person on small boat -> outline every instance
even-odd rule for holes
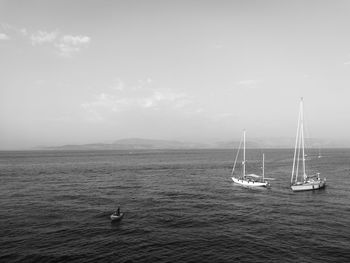
[[[116,210],[114,214],[118,216],[120,216],[120,207],[118,207],[117,212]]]

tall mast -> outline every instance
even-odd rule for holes
[[[305,164],[305,151],[304,147],[305,147],[304,139],[304,135],[303,120],[303,98],[301,98],[301,136],[302,150],[302,154],[303,170],[303,176],[304,180],[306,179]]]
[[[231,174],[233,177],[234,172],[238,157],[241,147],[242,143],[242,138],[241,138],[238,148],[234,163]]]
[[[262,174],[262,178],[264,182],[264,158],[265,160],[264,156],[264,152],[263,154],[263,167],[262,170],[263,168]]]
[[[300,162],[301,158],[300,155],[302,155],[302,149],[301,151],[302,147],[301,130],[302,130],[300,125],[299,129],[298,142],[297,150],[296,165],[295,182],[296,183],[297,183],[299,174],[299,166],[301,166]],[[299,116],[301,113],[300,111],[300,113]],[[300,119],[300,116],[299,117]]]
[[[295,149],[294,153],[293,166],[292,170],[291,183],[293,183],[293,178],[296,166],[295,168],[296,161],[297,162],[299,161],[297,160],[296,160],[297,154],[297,150],[299,141],[300,127],[300,116],[301,112],[299,111],[302,109],[299,109],[298,121],[297,128],[295,144]],[[296,172],[295,176],[296,178],[294,179],[297,179],[297,174],[297,172]]]
[[[245,177],[245,170],[246,166],[245,168],[246,160],[245,145],[245,129],[243,132],[243,177]]]

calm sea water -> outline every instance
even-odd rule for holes
[[[175,151],[153,151],[37,152],[0,152],[0,262],[234,262],[350,262],[350,150],[323,150],[321,160],[309,153],[309,165],[327,177],[327,187],[323,190],[294,193],[289,188],[293,150],[265,150],[265,170],[266,176],[275,178],[270,189],[253,190],[234,185],[230,177],[234,152],[226,150],[179,150]],[[248,150],[248,172],[258,173],[261,166],[261,150]],[[110,223],[109,217],[119,204],[126,214],[122,222],[114,224]]]

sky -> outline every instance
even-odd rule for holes
[[[13,150],[44,146],[109,142],[125,138],[144,138],[201,142],[233,140],[240,137],[243,129],[247,130],[247,138],[270,138],[295,137],[300,97],[304,98],[305,121],[310,137],[348,140],[350,132],[350,1],[287,1],[283,0],[205,1],[158,1],[50,0],[0,1],[0,150]]]

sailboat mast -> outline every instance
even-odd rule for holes
[[[264,162],[265,158],[264,157],[264,152],[263,154],[263,167],[262,170],[263,168],[262,174],[262,178],[264,182]]]
[[[305,162],[305,149],[304,136],[303,119],[303,98],[301,98],[301,136],[302,150],[302,154],[303,170],[303,174],[304,180],[306,179]]]
[[[301,151],[302,147],[301,130],[302,130],[300,125],[299,129],[298,142],[297,150],[296,165],[295,182],[296,183],[297,183],[299,174],[299,166],[303,164],[300,164],[301,157],[300,157],[302,154],[302,149]],[[301,112],[300,112],[299,117],[300,119],[300,116]]]
[[[246,131],[244,129],[243,134],[243,177],[245,177],[245,170],[246,166],[245,168],[246,163],[246,159],[245,146],[245,140],[246,134],[245,136]]]
[[[293,183],[293,181],[294,173],[295,172],[295,178],[296,180],[297,178],[297,172],[298,174],[297,170],[296,173],[295,171],[295,167],[297,161],[298,163],[298,160],[296,160],[297,156],[297,151],[299,142],[300,126],[300,109],[299,111],[298,122],[297,126],[296,139],[295,144],[295,148],[293,162],[292,174],[291,179],[291,183]]]
[[[240,150],[241,149],[242,139],[241,139],[239,144],[237,152],[234,163],[231,174],[233,177],[234,172],[238,157]]]

